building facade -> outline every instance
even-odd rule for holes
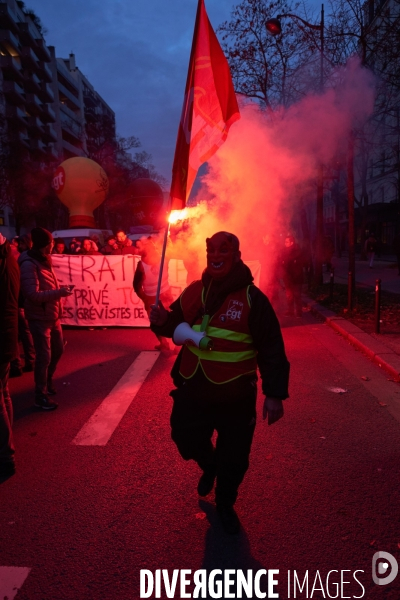
[[[362,137],[358,140],[355,161],[355,191],[359,204],[355,211],[358,242],[373,232],[380,242],[381,249],[388,254],[392,253],[392,246],[395,235],[400,232],[400,4],[399,0],[368,0],[364,6],[364,21],[368,35],[365,53],[365,62],[378,77],[376,105],[373,117],[367,124]]]
[[[10,199],[9,181],[14,177],[18,179],[17,169],[10,171],[10,157],[18,157],[19,164],[24,163],[31,172],[46,169],[49,173],[64,160],[76,156],[88,156],[92,144],[90,136],[97,118],[100,122],[106,114],[109,125],[108,134],[115,136],[115,114],[76,66],[75,57],[72,53],[67,59],[58,58],[54,47],[46,45],[40,21],[33,11],[27,10],[23,2],[16,0],[6,0],[0,3],[0,218],[0,231],[9,238],[15,235],[15,226],[19,230],[17,210]],[[24,202],[22,190],[19,205]]]

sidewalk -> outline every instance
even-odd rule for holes
[[[380,367],[386,370],[393,379],[400,382],[400,335],[389,333],[381,334],[367,333],[348,320],[327,309],[308,297],[303,295],[303,301],[309,308],[311,312],[340,334],[358,349],[364,353]],[[388,292],[399,294],[399,304],[400,302],[400,278],[395,260],[391,261],[383,260],[375,260],[373,266],[370,270],[368,262],[356,260],[356,285],[370,287],[372,292],[375,287],[376,279],[381,279],[381,289]],[[347,284],[348,278],[348,257],[339,258],[335,257],[331,260],[334,268],[334,282]],[[330,279],[330,273],[324,273],[324,283],[328,283]]]
[[[355,260],[355,269],[356,283],[374,289],[375,285],[376,279],[381,279],[381,289],[385,291],[400,294],[400,277],[398,274],[397,263],[394,256],[392,261],[388,260],[374,260],[373,266],[370,270],[368,261]],[[347,284],[348,280],[348,257],[337,258],[333,256],[332,263],[334,270],[334,281],[337,283],[343,283]],[[330,277],[330,273],[324,273],[324,283],[329,282]]]

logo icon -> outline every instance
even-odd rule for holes
[[[386,585],[392,582],[396,577],[398,573],[398,564],[394,556],[387,552],[380,551],[373,554],[372,565],[372,576],[373,580],[376,585]]]
[[[59,166],[55,172],[54,177],[52,181],[52,185],[53,189],[57,192],[62,192],[63,189],[65,184],[65,172],[63,167]]]
[[[242,315],[243,309],[243,303],[236,300],[230,300],[230,301],[226,315],[229,320],[240,321]]]

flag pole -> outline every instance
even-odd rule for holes
[[[172,198],[170,198],[169,206],[168,215],[167,225],[165,229],[163,244],[161,258],[157,288],[155,302],[155,306],[158,307],[159,303],[159,299],[161,287],[163,271],[165,259],[167,242],[168,240],[169,229],[170,225],[169,221],[169,217],[171,213]]]
[[[204,0],[198,0],[197,10],[182,111],[178,131],[172,171],[170,194],[169,215],[172,209],[181,210],[185,208],[199,167],[214,154],[226,138],[230,127],[240,116],[230,71],[228,63],[207,15]],[[170,224],[168,222],[165,233],[155,302],[155,306],[159,306],[159,300],[166,249]],[[203,106],[200,97],[196,97],[195,90],[202,88],[206,100]],[[213,126],[210,134],[210,123],[219,123],[224,122],[224,128]]]

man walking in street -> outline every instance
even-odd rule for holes
[[[216,479],[215,497],[217,512],[225,531],[231,535],[240,531],[240,522],[234,509],[239,487],[249,466],[249,457],[256,421],[257,365],[261,374],[263,392],[266,396],[262,416],[271,424],[283,417],[282,400],[288,397],[289,364],[286,357],[279,323],[268,299],[253,283],[252,271],[242,262],[238,237],[228,232],[219,232],[206,240],[207,256],[207,267],[200,280],[194,281],[171,306],[170,312],[161,305],[153,306],[150,314],[151,328],[157,334],[171,337],[179,324],[186,323],[196,331],[204,331],[214,344],[212,350],[201,350],[196,346],[185,343],[177,358],[171,373],[176,388],[171,393],[174,402],[171,417],[171,436],[183,458],[195,460],[203,472],[198,483],[199,496],[207,496],[212,490]],[[216,447],[211,443],[214,430],[218,433]]]
[[[71,295],[68,286],[60,288],[51,263],[51,253],[54,243],[52,234],[44,228],[36,227],[31,231],[32,247],[20,262],[21,280],[21,289],[25,299],[24,307],[26,316],[33,339],[36,353],[36,358],[34,371],[35,387],[35,406],[45,410],[54,410],[59,405],[48,397],[56,393],[52,379],[58,362],[64,350],[63,336],[60,319],[62,314],[61,298]]]
[[[15,451],[12,432],[13,418],[13,408],[8,386],[10,363],[17,356],[18,348],[18,308],[19,282],[19,271],[17,263],[14,257],[9,242],[0,234],[0,478],[11,476],[15,473],[15,462],[14,455]]]

